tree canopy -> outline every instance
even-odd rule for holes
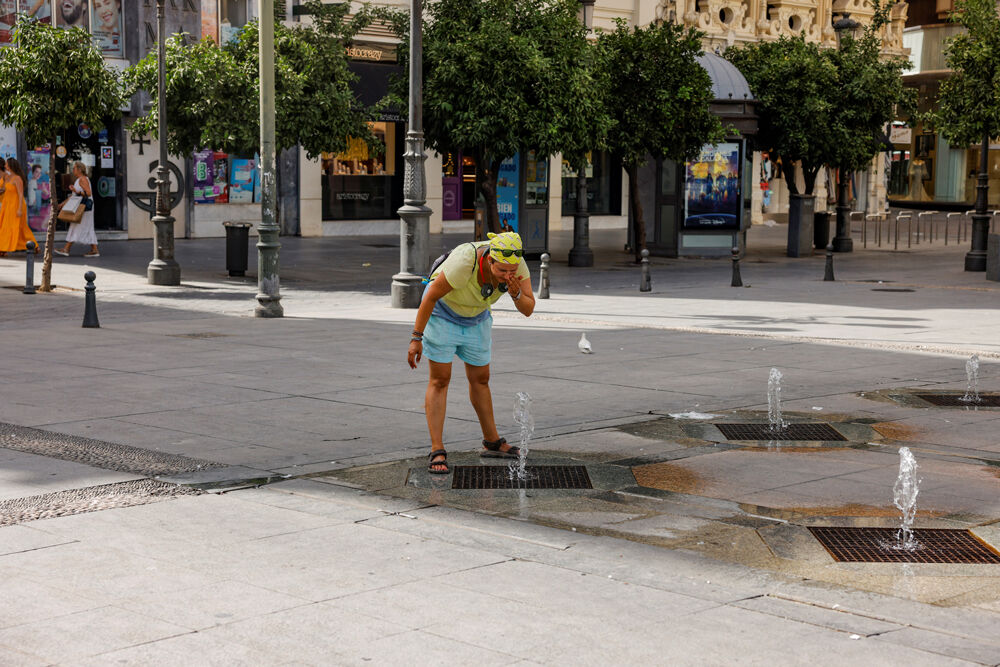
[[[790,37],[783,36],[773,42],[758,42],[726,50],[725,57],[737,67],[747,80],[755,99],[758,118],[757,145],[774,152],[788,165],[801,160],[805,183],[805,194],[812,194],[819,169],[831,158],[830,135],[825,131],[831,122],[832,103],[831,92],[838,80],[834,64],[815,43],[809,43],[801,36]],[[785,174],[790,192],[798,193],[793,169],[786,169]]]
[[[953,74],[941,83],[937,107],[930,119],[942,132],[950,144],[961,146],[980,143],[984,137],[1000,136],[1000,21],[995,3],[990,0],[961,0],[951,20],[960,22],[968,32],[952,37],[946,48],[946,61]]]
[[[368,126],[369,110],[364,108],[351,88],[358,78],[348,68],[345,47],[370,14],[344,22],[349,5],[325,5],[317,0],[309,0],[318,18],[313,25],[287,26],[275,23],[275,75],[276,141],[278,149],[301,146],[313,160],[323,152],[341,152],[347,148],[349,138],[362,139],[373,145],[377,143]],[[249,155],[259,147],[259,34],[257,20],[244,27],[234,41],[221,45],[208,38],[190,45],[181,34],[168,40],[166,52],[167,143],[170,154],[185,155],[205,147]],[[157,54],[150,53],[125,74],[130,95],[144,89],[154,100],[148,114],[132,124],[131,133],[157,135]]]
[[[68,128],[84,123],[97,130],[103,128],[106,121],[117,115],[125,100],[117,74],[106,68],[102,54],[88,33],[80,28],[61,29],[22,15],[14,26],[12,46],[3,50],[0,59],[0,122],[23,131],[28,147],[50,144],[49,179],[55,184],[55,139]],[[51,291],[51,265],[57,207],[52,205],[47,227],[41,291]]]
[[[638,236],[635,244],[636,260],[645,244],[645,230],[637,183],[637,169],[649,155],[682,162],[695,157],[703,145],[721,141],[726,134],[719,120],[709,109],[713,96],[710,76],[696,59],[702,52],[700,32],[665,22],[630,28],[620,19],[615,31],[601,35],[598,41],[599,63],[608,84],[606,98],[610,101],[607,108],[613,122],[607,140],[608,148],[620,157],[629,176],[631,194],[629,200]]]

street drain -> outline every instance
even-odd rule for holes
[[[223,466],[218,463],[118,444],[50,432],[32,428],[0,423],[0,447],[12,450],[74,462],[109,470],[147,476],[163,476]]]
[[[526,479],[511,479],[510,470],[506,465],[494,465],[490,466],[454,466],[452,489],[593,489],[586,466],[568,466],[562,465],[536,466],[530,465],[526,466]]]
[[[722,433],[727,440],[762,441],[847,441],[844,436],[827,423],[800,423],[788,424],[783,430],[776,432],[772,431],[769,424],[739,423],[716,423],[715,425]]]
[[[956,529],[917,529],[912,532],[918,548],[908,551],[891,547],[896,543],[897,528],[843,527],[809,527],[810,532],[827,550],[836,561],[877,563],[890,562],[964,564],[1000,564],[1000,554],[966,530]]]
[[[899,293],[911,293],[916,291],[914,289],[904,288],[874,288],[870,291],[876,292]]]
[[[195,333],[166,334],[170,337],[175,337],[195,339],[207,339],[225,337],[229,335],[215,332],[193,332]]]
[[[41,519],[59,517],[116,508],[121,508],[147,504],[183,495],[199,495],[201,491],[148,479],[142,479],[123,482],[0,501],[0,527]]]
[[[986,407],[1000,407],[1000,395],[996,394],[979,394],[980,402],[962,401],[964,394],[938,394],[928,393],[926,394],[916,394],[917,397],[936,406],[943,407],[963,407],[967,408]]]

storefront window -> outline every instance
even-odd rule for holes
[[[220,42],[224,44],[236,38],[239,32],[247,23],[249,18],[248,15],[247,0],[220,0],[219,5],[219,32]]]
[[[587,182],[588,213],[600,215],[619,214],[621,207],[621,166],[604,150],[587,154],[587,165],[585,171]],[[577,172],[567,160],[562,161],[562,215],[567,216],[573,215],[576,211],[577,187],[576,189]]]
[[[1000,144],[990,143],[988,157],[988,207],[992,210],[1000,208]],[[977,195],[977,189],[981,150],[981,146],[967,149],[966,160],[967,169],[965,180],[965,202],[971,205],[975,203]]]
[[[382,152],[374,155],[363,140],[350,139],[348,149],[340,154],[323,153],[322,158],[323,220],[386,219],[394,217],[395,206],[393,192],[397,170],[401,168],[401,157],[397,152],[400,146],[397,140],[398,122],[372,122],[370,126],[374,134],[383,144]]]
[[[540,156],[534,150],[526,152],[525,163],[525,179],[526,183],[525,188],[526,194],[525,205],[532,206],[545,206],[548,202],[548,178],[547,174],[548,160],[547,156]]]

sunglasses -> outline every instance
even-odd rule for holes
[[[523,256],[523,250],[519,249],[501,249],[493,248],[490,252],[500,254],[504,257],[509,257],[513,255],[519,258]]]

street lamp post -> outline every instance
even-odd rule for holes
[[[158,76],[158,121],[159,159],[156,171],[156,179],[157,189],[155,203],[155,214],[152,220],[155,227],[153,258],[147,266],[147,279],[150,284],[175,286],[180,284],[180,268],[174,257],[174,234],[173,229],[174,219],[170,214],[169,176],[167,146],[165,51],[165,0],[157,0]]]
[[[260,99],[261,222],[258,228],[258,289],[255,316],[265,318],[283,317],[283,309],[280,303],[279,256],[279,228],[276,218],[276,158],[275,135],[275,82],[274,59],[274,0],[259,0],[259,65]]]
[[[576,208],[574,216],[573,246],[569,252],[568,263],[570,267],[589,267],[594,265],[594,255],[592,250],[589,246],[589,211],[585,165],[581,165],[577,173],[576,186]],[[593,15],[595,0],[580,0],[580,19],[587,30],[592,29]]]
[[[833,250],[837,252],[851,252],[853,248],[853,242],[850,232],[850,207],[848,199],[849,194],[850,174],[846,169],[838,169],[838,193],[836,209],[836,226],[835,235],[832,241]],[[833,25],[836,34],[838,49],[843,48],[843,36],[848,33],[852,35],[861,24],[850,17],[849,13],[845,12]]]
[[[404,205],[397,211],[400,218],[400,272],[393,276],[391,287],[391,303],[393,308],[419,308],[423,290],[422,275],[427,270],[428,256],[430,208],[426,206],[426,191],[424,139],[422,128],[422,0],[411,0],[410,24],[408,129],[406,139],[404,178]]]
[[[972,217],[971,250],[965,255],[965,271],[986,271],[987,249],[989,232],[990,216],[987,212],[988,180],[988,167],[989,135],[985,133],[980,150],[980,167],[978,176],[975,212]]]

